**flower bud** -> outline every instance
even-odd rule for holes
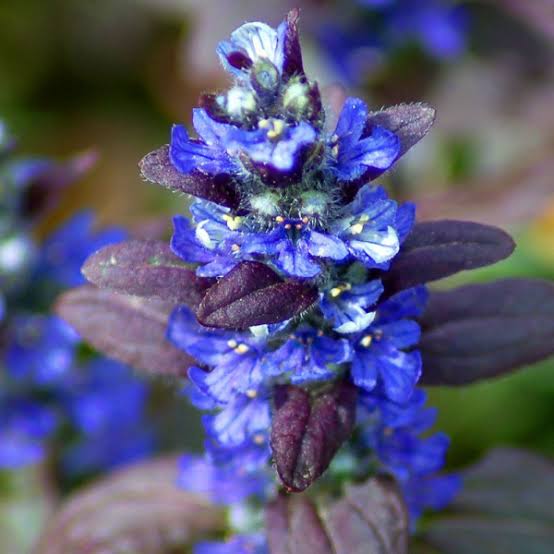
[[[258,60],[251,70],[250,77],[252,86],[257,93],[263,98],[273,97],[276,93],[278,89],[280,81],[280,77],[278,69],[269,60]]]

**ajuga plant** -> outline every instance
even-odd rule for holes
[[[428,434],[436,416],[419,385],[460,385],[500,375],[552,353],[554,288],[546,282],[511,279],[439,292],[429,291],[427,284],[455,273],[495,263],[513,252],[514,241],[501,229],[464,221],[415,222],[416,205],[397,202],[375,181],[427,134],[434,120],[434,109],[424,104],[409,104],[373,111],[359,98],[347,98],[336,117],[325,105],[317,83],[305,75],[298,33],[298,12],[292,11],[276,30],[262,23],[246,23],[218,45],[217,54],[234,81],[228,91],[203,95],[192,116],[195,136],[182,125],[173,126],[170,143],[147,155],[139,164],[144,179],[192,196],[191,217],[175,216],[172,242],[134,240],[101,249],[86,261],[83,274],[93,284],[64,294],[57,308],[97,349],[151,372],[185,378],[189,401],[205,412],[206,452],[202,457],[187,455],[180,460],[179,486],[206,494],[214,502],[229,506],[231,536],[224,542],[198,543],[195,554],[252,552],[299,553],[405,552],[406,505],[413,531],[423,510],[441,508],[450,501],[461,485],[458,476],[441,473],[449,440],[443,433]],[[268,505],[266,534],[261,514]]]
[[[81,284],[80,266],[91,253],[113,241],[118,242],[127,237],[121,228],[93,231],[93,215],[87,211],[77,214],[41,242],[35,236],[36,227],[55,205],[62,190],[74,182],[91,166],[94,156],[89,152],[60,163],[47,159],[18,156],[13,141],[2,126],[0,153],[0,277],[3,310],[0,325],[0,470],[14,470],[48,459],[65,485],[77,478],[128,461],[135,460],[151,451],[153,443],[152,431],[144,418],[149,386],[136,379],[129,368],[119,363],[85,352],[75,331],[61,319],[48,313],[52,301],[63,289]]]

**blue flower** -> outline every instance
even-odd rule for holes
[[[61,319],[55,316],[30,315],[14,317],[11,334],[11,340],[7,347],[5,355],[5,364],[11,376],[18,380],[28,380],[35,384],[44,386],[60,382],[72,369],[76,349],[79,339],[75,331]]]
[[[385,396],[394,402],[403,403],[408,401],[421,374],[421,354],[417,351],[404,352],[419,342],[420,332],[419,324],[409,318],[418,316],[426,298],[426,292],[423,286],[398,293],[378,307],[376,320],[368,329],[358,336],[355,342],[351,373],[354,384],[370,392],[379,386]]]
[[[226,542],[203,542],[196,544],[193,550],[193,554],[268,554],[269,552],[264,535],[260,534],[258,535],[238,535],[233,537]]]
[[[310,124],[303,122],[292,126],[282,119],[261,119],[258,123],[258,128],[254,130],[246,130],[231,124],[227,124],[216,121],[203,109],[198,108],[193,111],[193,123],[200,139],[191,139],[183,126],[177,125],[173,127],[170,151],[171,160],[175,167],[183,173],[188,174],[195,170],[200,170],[210,174],[233,173],[241,170],[241,160],[247,159],[258,168],[287,173],[294,170],[302,150],[314,142],[317,134]]]
[[[256,392],[252,391],[247,395],[237,395],[216,414],[203,416],[203,423],[209,436],[220,445],[228,448],[239,447],[252,442],[260,444],[264,444],[271,420],[269,402],[269,395],[265,391]]]
[[[179,475],[177,483],[183,489],[205,495],[214,502],[224,504],[232,504],[243,500],[252,495],[263,496],[268,485],[268,479],[266,475],[258,470],[253,471],[232,462],[226,465],[216,465],[205,458],[186,454],[182,457],[179,468]]]
[[[303,278],[313,278],[320,274],[322,268],[318,258],[340,261],[348,256],[348,251],[344,243],[332,235],[317,231],[306,227],[302,220],[287,220],[283,219],[274,230],[266,234],[258,233],[246,238],[242,246],[242,250],[248,253],[265,255],[274,265],[286,275]]]
[[[247,76],[251,67],[259,61],[267,61],[272,63],[278,71],[282,74],[285,57],[284,46],[288,23],[284,22],[276,30],[261,22],[253,22],[244,24],[233,32],[229,41],[221,41],[216,49],[221,62],[227,71],[240,78]]]
[[[74,216],[48,237],[41,249],[41,256],[37,270],[36,278],[51,280],[60,286],[68,287],[77,286],[85,282],[80,270],[88,256],[105,245],[121,241],[126,238],[126,233],[118,228],[109,228],[99,232],[93,232],[94,216],[92,212],[84,211]]]
[[[383,188],[366,185],[359,190],[354,199],[344,210],[345,215],[333,225],[331,231],[345,243],[351,255],[357,259],[368,268],[376,268],[387,269],[390,261],[398,252],[400,248],[400,238],[396,228],[400,221],[403,232],[409,215],[410,207],[405,211],[398,207],[395,201],[389,199]]]
[[[307,326],[302,326],[296,330],[286,342],[275,351],[266,356],[264,367],[264,372],[269,375],[280,375],[286,373],[290,374],[290,383],[299,384],[332,379],[337,376],[337,367],[350,359],[351,351],[349,342],[345,339],[334,339],[319,333],[314,329]]]
[[[358,285],[352,285],[347,282],[337,284],[323,294],[320,303],[320,308],[325,318],[331,322],[335,331],[342,334],[348,334],[360,332],[367,328],[373,321],[375,317],[375,312],[367,310],[376,304],[383,291],[381,280],[374,280]]]
[[[230,332],[203,328],[197,323],[194,314],[187,308],[182,306],[174,310],[169,322],[168,337],[177,347],[182,349],[201,363],[213,368],[209,373],[195,366],[189,369],[189,378],[202,392],[220,403],[230,402],[237,393],[246,394],[257,390],[263,379],[261,363],[264,352],[265,339],[244,333],[240,334]]]
[[[229,173],[235,171],[236,165],[229,157],[219,144],[212,144],[204,142],[202,140],[190,138],[186,128],[182,125],[174,125],[172,129],[170,153],[172,163],[178,170],[187,175],[196,169],[210,174]]]
[[[360,178],[376,169],[382,171],[390,168],[400,153],[400,141],[394,133],[380,126],[368,126],[367,122],[369,111],[366,103],[357,98],[348,98],[343,105],[331,143],[334,162],[331,167],[338,178],[343,181],[352,181]]]

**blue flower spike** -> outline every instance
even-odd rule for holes
[[[148,155],[140,165],[145,178],[177,191],[193,194],[190,216],[176,216],[171,244],[174,267],[183,266],[206,285],[195,290],[195,301],[175,306],[168,325],[167,339],[194,361],[188,369],[187,396],[204,413],[203,422],[207,436],[205,457],[184,457],[179,482],[185,489],[203,493],[234,510],[256,509],[276,495],[280,486],[287,492],[301,492],[314,484],[336,493],[334,478],[357,481],[383,472],[394,476],[415,522],[424,509],[442,507],[452,498],[460,484],[456,477],[438,473],[444,465],[449,438],[442,434],[427,435],[436,417],[418,386],[420,379],[441,382],[465,378],[438,367],[445,358],[440,339],[453,342],[451,326],[466,330],[465,291],[453,293],[452,306],[442,306],[440,296],[430,294],[424,283],[459,271],[493,263],[509,255],[514,245],[504,232],[481,225],[450,221],[415,224],[415,205],[396,201],[374,181],[426,135],[434,121],[434,110],[425,104],[402,105],[373,112],[362,99],[347,98],[335,129],[327,129],[319,89],[304,72],[298,36],[298,13],[294,10],[276,30],[263,23],[246,23],[218,46],[218,55],[234,81],[228,92],[202,96],[201,107],[193,111],[194,135],[178,124],[172,132],[171,144]],[[129,272],[133,251],[147,251],[135,242],[117,250],[126,259],[119,272],[111,248],[95,254],[96,271],[88,265],[86,273],[97,286],[132,294],[145,290]],[[260,523],[245,525],[233,523],[236,536],[224,543],[200,543],[196,553],[266,552]],[[163,272],[148,278],[148,296],[175,305],[175,290],[163,282]],[[486,374],[476,369],[467,380],[473,381],[508,370],[508,362],[479,344],[487,358]],[[492,300],[509,312],[516,304],[510,283]],[[532,298],[554,299],[552,288],[529,283]],[[554,349],[543,337],[534,342],[543,357]],[[516,352],[512,359],[540,359],[538,352]],[[432,360],[434,375],[426,375],[425,359]],[[110,279],[99,269],[110,263]],[[533,329],[536,322],[529,316],[526,329]],[[136,262],[144,271],[144,255]],[[489,315],[494,305],[481,307]],[[281,481],[274,480],[272,465]]]

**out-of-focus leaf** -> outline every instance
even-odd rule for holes
[[[554,5],[552,0],[534,0],[531,2],[522,2],[519,0],[494,0],[493,4],[504,8],[515,16],[521,18],[533,27],[542,32],[550,39],[554,39]]]
[[[424,367],[422,382],[431,385],[460,385],[496,376],[538,361],[554,353],[554,285],[546,281],[522,279],[507,279],[485,284],[470,285],[443,292],[433,292],[421,321],[423,331],[420,345]]]
[[[241,262],[207,291],[198,308],[197,315],[199,322],[206,326],[222,328],[241,329],[257,325],[281,322],[298,314],[310,307],[317,300],[317,289],[301,281],[281,279],[270,267],[258,262]]]
[[[311,397],[307,391],[300,387],[288,385],[277,386],[274,392],[275,412],[273,418],[271,434],[271,445],[277,472],[288,491],[301,492],[311,485],[327,468],[340,446],[350,437],[355,421],[357,390],[353,385],[345,382],[335,384],[330,388]]]
[[[402,104],[371,113],[368,118],[369,125],[379,125],[395,133],[400,140],[400,151],[399,156],[403,155],[422,139],[423,139],[433,125],[436,113],[434,108],[424,103],[416,103],[412,104]]]
[[[159,375],[185,375],[193,360],[166,340],[167,323],[172,306],[165,302],[120,294],[104,289],[100,289],[90,286],[84,286],[69,291],[61,295],[56,304],[56,313],[74,327],[84,340],[106,355],[147,373]]]
[[[305,495],[296,495],[294,496],[281,496],[268,506],[266,512],[266,531],[271,554],[311,554],[315,553],[322,554],[334,554],[333,548],[314,505]]]
[[[89,257],[83,266],[82,271],[87,280],[101,288],[106,288],[122,293],[144,297],[153,297],[177,304],[185,304],[194,308],[199,304],[207,288],[214,284],[215,280],[197,277],[194,271],[186,266],[178,257],[173,254],[168,243],[154,240],[131,240],[122,243],[106,246]]]
[[[552,196],[552,175],[554,171],[554,158],[552,154],[552,146],[548,145],[528,162],[522,165],[519,159],[516,167],[510,167],[508,171],[468,182],[459,183],[443,192],[430,194],[422,189],[421,196],[416,198],[418,216],[421,220],[452,219],[463,217],[475,222],[504,226],[527,224],[542,210]],[[544,111],[540,105],[536,109],[543,115]],[[549,100],[552,96],[552,92],[545,94]],[[529,106],[535,105],[533,101],[529,100]],[[531,115],[526,116],[531,120]]]
[[[394,482],[384,476],[370,480],[364,484],[347,486],[342,497],[323,505],[314,505],[303,496],[281,497],[267,507],[266,518],[268,532],[268,541],[271,554],[376,554],[406,554],[408,537],[408,516],[399,490]]]
[[[239,204],[239,197],[231,177],[223,174],[214,176],[196,170],[190,174],[183,174],[174,167],[169,158],[169,146],[165,145],[145,156],[139,164],[141,174],[146,180],[161,185],[174,191],[187,193],[231,208],[237,208]]]
[[[464,477],[464,488],[452,506],[453,513],[430,522],[424,534],[424,540],[444,554],[551,554],[554,546],[554,510],[552,500],[554,493],[554,466],[551,461],[521,450],[501,448],[492,451],[485,459],[466,471]]]
[[[178,464],[176,457],[172,456],[132,466],[102,479],[70,498],[46,528],[35,549],[33,554],[171,554],[179,551],[201,537],[222,530],[223,516],[220,510],[210,505],[203,499],[179,489],[175,484]]]
[[[387,290],[393,292],[449,276],[463,270],[469,270],[495,263],[509,256],[515,248],[514,242],[508,234],[497,228],[470,222],[443,220],[416,224],[413,230],[406,240],[399,254],[394,260],[390,270],[382,275]]]

